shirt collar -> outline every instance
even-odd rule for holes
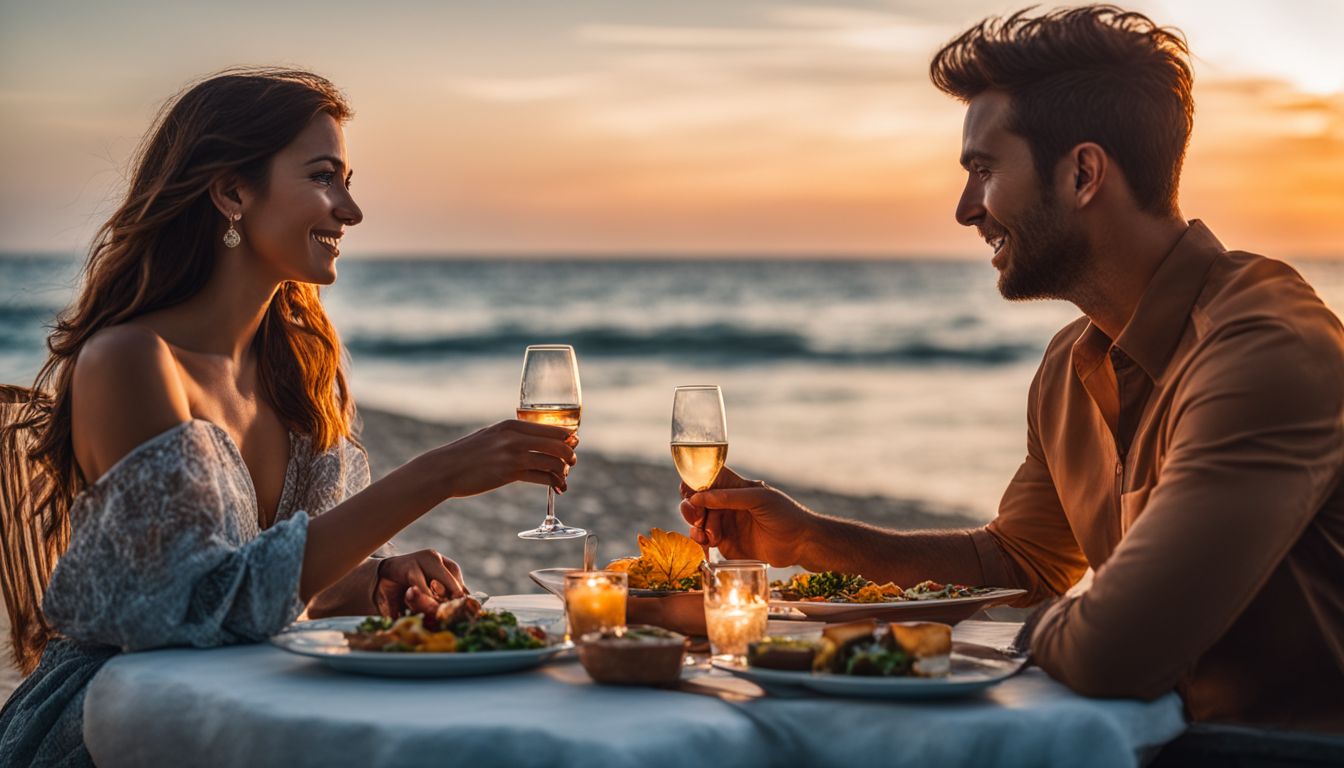
[[[1130,320],[1113,344],[1140,366],[1153,381],[1159,381],[1184,332],[1190,313],[1204,286],[1206,276],[1216,257],[1226,250],[1202,221],[1192,220],[1186,230],[1162,262],[1150,280]],[[1098,364],[1111,342],[1101,330],[1090,322],[1074,346],[1075,369],[1082,378]]]

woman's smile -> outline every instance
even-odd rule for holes
[[[311,238],[332,254],[333,257],[339,257],[339,241],[343,234],[343,232],[327,230],[313,230],[311,234]]]

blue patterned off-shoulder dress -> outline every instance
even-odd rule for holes
[[[294,434],[275,524],[260,531],[256,493],[239,451],[227,433],[209,421],[191,419],[139,445],[78,496],[71,510],[72,533],[69,547],[57,564],[44,598],[43,611],[62,636],[48,645],[36,670],[17,689],[0,712],[0,766],[91,766],[82,735],[84,694],[95,673],[116,653],[172,646],[207,647],[264,640],[300,615],[299,580],[309,517],[323,512],[369,485],[369,466],[362,448],[345,439],[326,452],[314,453],[309,438]]]

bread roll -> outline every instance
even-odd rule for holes
[[[916,676],[929,677],[945,676],[950,673],[951,629],[949,625],[932,622],[900,622],[889,624],[884,641],[888,648],[901,650],[915,658],[911,670]]]

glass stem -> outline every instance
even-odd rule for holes
[[[559,526],[559,521],[554,514],[555,498],[555,492],[553,487],[548,486],[547,512],[546,517],[541,527],[544,530],[550,530]]]

